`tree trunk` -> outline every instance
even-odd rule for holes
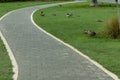
[[[97,0],[91,0],[90,6],[94,7],[97,6],[98,6],[98,4]]]

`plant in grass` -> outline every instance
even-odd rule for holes
[[[120,29],[119,24],[118,17],[113,17],[109,19],[105,24],[104,28],[102,28],[101,33],[100,31],[101,36],[114,39],[120,38]]]

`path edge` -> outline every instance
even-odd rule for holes
[[[50,36],[56,40],[60,42],[71,49],[76,52],[80,55],[82,56],[91,62],[95,65],[100,69],[103,71],[115,80],[120,80],[117,75],[111,72],[102,66],[102,65],[95,61],[91,59],[91,58],[84,54],[74,47],[67,43],[66,43],[60,39],[51,34],[43,29],[35,23],[33,19],[33,14],[38,10],[33,11],[33,13],[31,15],[31,22],[40,30],[46,34]]]
[[[1,31],[0,29],[0,38],[2,39],[3,43],[4,44],[6,49],[8,53],[8,55],[11,61],[13,68],[12,66],[13,73],[14,71],[12,78],[14,79],[12,80],[17,80],[18,76],[18,71],[19,73],[18,66],[18,65],[13,53],[7,41]],[[15,11],[14,9],[13,11],[11,11],[7,13],[0,18],[0,21],[4,18],[11,13]]]

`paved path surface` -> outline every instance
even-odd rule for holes
[[[115,0],[98,0],[98,2],[107,2],[112,3],[116,3]],[[119,0],[118,1],[120,2]]]
[[[116,3],[115,0],[98,0],[98,2],[109,2],[109,3]],[[81,0],[76,0],[76,1],[81,1]],[[117,1],[120,3],[120,0]],[[87,1],[87,0],[84,0],[84,1]],[[83,1],[83,0],[82,1]]]
[[[47,5],[33,7],[30,7],[17,10],[11,13],[5,17],[0,21],[0,29],[2,33],[6,39],[16,59],[19,69],[18,80],[113,80],[113,79],[97,67],[92,63],[83,57],[73,50],[69,48],[60,42],[51,37],[40,30],[31,22],[31,18],[30,17],[33,11],[37,9],[41,9],[46,7],[58,5],[56,4],[51,4]]]

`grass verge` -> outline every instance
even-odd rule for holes
[[[0,80],[12,80],[12,76],[13,74],[12,69],[12,65],[7,52],[5,47],[1,39],[0,40]],[[40,2],[36,1],[38,2],[16,2],[4,3],[0,3],[0,17],[7,13],[8,12],[12,10],[19,9],[17,8],[22,8],[30,6],[40,5],[50,3],[55,3],[53,2]]]
[[[41,27],[55,36],[59,38],[65,42],[73,46],[88,56],[102,65],[109,70],[114,73],[119,77],[120,77],[120,53],[120,39],[114,39],[103,38],[97,35],[95,37],[91,37],[84,34],[83,35],[84,30],[92,30],[96,32],[99,32],[101,27],[102,27],[104,22],[112,16],[117,15],[117,11],[115,5],[113,4],[102,3],[100,6],[101,7],[89,7],[89,3],[79,3],[75,4],[63,5],[62,7],[58,7],[58,6],[50,8],[39,10],[34,14],[34,21]],[[66,17],[66,13],[71,13],[74,15],[71,17]],[[45,14],[45,16],[40,16],[40,11],[43,11]],[[56,16],[51,15],[53,14],[56,14]]]

